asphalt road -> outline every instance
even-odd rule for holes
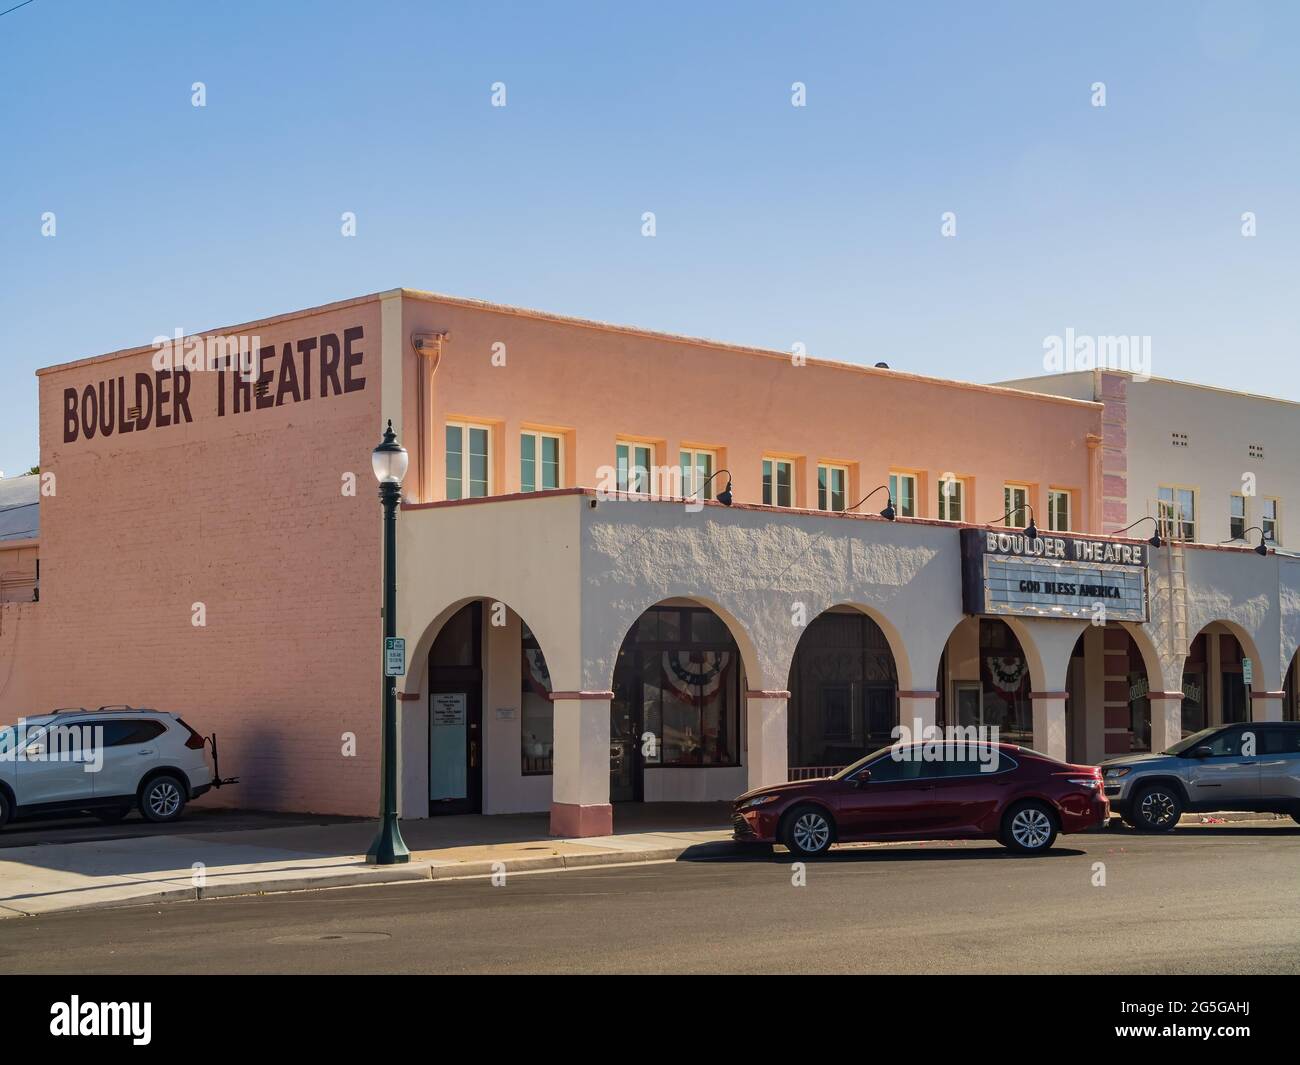
[[[806,886],[794,886],[791,860],[782,850],[767,858],[721,858],[510,877],[504,887],[485,880],[419,883],[82,912],[0,921],[0,973],[558,973],[879,972],[902,973],[1300,973],[1300,828],[1281,822],[1185,828],[1166,838],[1118,832],[1063,838],[1048,856],[1018,859],[994,844],[913,844],[845,850],[806,867]]]

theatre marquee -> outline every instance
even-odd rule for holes
[[[1031,538],[1021,533],[967,529],[961,531],[963,597],[964,612],[974,615],[1010,615],[1143,622],[1148,621],[1148,546],[1050,535]]]

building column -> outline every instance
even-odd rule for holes
[[[937,702],[940,692],[931,690],[900,690],[898,694],[899,704],[899,725],[908,731],[903,735],[910,734],[913,741],[925,740],[925,731],[937,724]]]
[[[608,835],[614,830],[610,799],[610,707],[613,691],[555,691],[551,695],[554,711],[553,771],[553,794],[550,816],[550,833],[555,836],[576,837]]]
[[[791,692],[782,690],[746,690],[746,765],[748,790],[786,782],[789,778],[788,761],[788,702]]]
[[[1257,722],[1282,721],[1285,691],[1251,692],[1250,719]]]
[[[1065,762],[1067,753],[1065,707],[1069,692],[1063,691],[1031,692],[1034,749],[1052,758]]]
[[[1151,709],[1151,748],[1153,753],[1163,752],[1182,738],[1181,704],[1184,697],[1183,692],[1149,691],[1148,698]]]

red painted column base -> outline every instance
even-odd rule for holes
[[[593,805],[583,805],[552,802],[550,813],[550,835],[562,837],[585,837],[611,835],[613,830],[613,813],[611,804]]]

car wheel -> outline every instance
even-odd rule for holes
[[[1013,806],[1004,817],[1001,842],[1010,850],[1024,854],[1041,853],[1051,848],[1058,831],[1055,814],[1047,804],[1037,801],[1026,801]]]
[[[128,807],[103,809],[92,811],[92,815],[101,823],[110,825],[118,823],[124,819],[130,811]]]
[[[804,858],[820,857],[828,851],[834,836],[833,821],[827,812],[817,806],[801,806],[787,814],[782,841],[792,853]]]
[[[12,814],[12,806],[7,796],[2,789],[0,791],[0,828],[3,828],[8,822]]]
[[[173,821],[180,817],[186,803],[184,787],[178,779],[169,775],[161,775],[150,780],[143,788],[140,795],[140,808],[143,816],[151,822],[162,823]]]
[[[1182,801],[1177,792],[1168,785],[1157,783],[1143,787],[1135,794],[1131,809],[1131,822],[1138,831],[1153,833],[1168,832],[1176,827],[1182,814]]]

